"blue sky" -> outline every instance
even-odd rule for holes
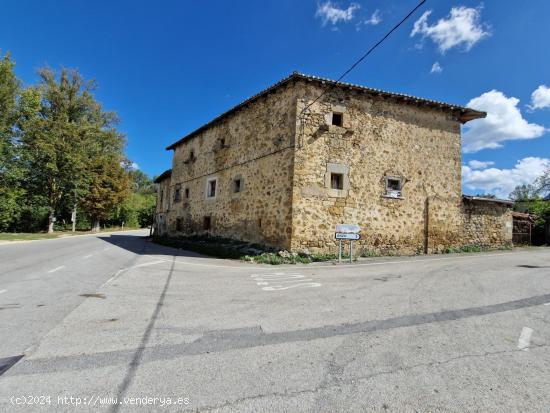
[[[100,86],[96,95],[106,108],[117,112],[122,120],[120,128],[128,137],[127,154],[146,174],[155,175],[170,167],[171,155],[165,147],[220,113],[295,70],[332,78],[337,77],[416,4],[418,0],[296,1],[161,1],[53,1],[3,0],[0,30],[0,50],[10,51],[17,63],[16,74],[27,84],[36,82],[36,69],[42,66],[78,68],[86,78],[95,78]],[[345,80],[368,86],[461,104],[472,104],[491,113],[490,119],[472,122],[464,131],[464,191],[468,193],[493,192],[503,197],[517,184],[530,182],[550,164],[550,56],[548,52],[550,1],[540,0],[519,3],[511,0],[465,1],[428,1],[418,12]]]

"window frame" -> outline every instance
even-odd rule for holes
[[[384,197],[389,198],[397,199],[401,199],[403,194],[403,189],[404,181],[403,177],[397,176],[385,176],[384,179]],[[394,181],[398,183],[398,189],[390,187],[390,182]]]
[[[218,178],[216,177],[210,177],[212,178],[207,178],[206,183],[205,193],[206,199],[214,199],[217,197],[219,189],[218,182]],[[214,194],[210,196],[211,192],[211,183],[214,182]]]

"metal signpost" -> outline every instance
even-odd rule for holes
[[[353,260],[353,241],[360,239],[360,234],[361,229],[358,225],[350,224],[337,224],[335,231],[335,239],[339,240],[339,247],[338,262],[341,262],[343,248],[342,241],[344,240],[348,240],[350,244],[349,251],[350,252],[349,259],[350,264]]]

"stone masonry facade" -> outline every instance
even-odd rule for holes
[[[183,235],[209,235],[243,240],[291,251],[336,252],[337,244],[334,235],[335,225],[340,223],[357,224],[362,228],[359,247],[384,253],[403,253],[436,252],[465,245],[503,246],[512,243],[511,204],[505,201],[463,197],[461,191],[461,145],[460,124],[486,115],[467,108],[294,73],[276,84],[225,113],[168,147],[174,153],[171,174],[164,173],[157,181],[160,185],[156,227],[157,234],[172,236]]]

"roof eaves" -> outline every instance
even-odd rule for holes
[[[504,204],[512,206],[516,203],[515,202],[511,200],[507,200],[495,198],[491,198],[481,197],[466,195],[462,195],[463,199],[474,201],[488,202]]]
[[[171,177],[172,169],[168,169],[162,173],[157,177],[154,179],[154,183],[159,183],[170,177]]]
[[[265,89],[243,101],[180,139],[167,147],[166,150],[173,150],[184,141],[197,135],[246,105],[284,85],[292,79],[301,79],[309,81],[314,81],[331,84],[341,87],[345,87],[379,96],[401,99],[405,101],[411,101],[415,103],[458,112],[457,120],[463,123],[476,119],[485,118],[487,113],[462,106],[400,93],[396,93],[345,82],[339,82],[329,79],[297,72],[296,71],[284,78]]]

